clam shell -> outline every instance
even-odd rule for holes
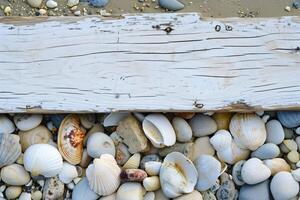
[[[105,117],[103,124],[104,127],[115,126],[116,126],[120,123],[119,122],[126,118],[131,114],[127,112],[113,112],[109,114]]]
[[[175,200],[203,200],[201,193],[196,190],[192,191],[191,193],[182,195],[182,196],[172,199]]]
[[[291,173],[287,172],[280,172],[276,174],[271,181],[270,187],[272,195],[275,200],[284,200],[291,199],[297,195],[299,191],[299,183],[295,181]]]
[[[21,146],[19,142],[20,139],[19,136],[12,134],[8,134],[0,133],[0,168],[2,168],[4,166],[9,165],[13,163],[17,160],[21,153]]]
[[[63,161],[61,156],[58,150],[54,147],[48,144],[35,144],[31,146],[25,151],[23,160],[25,169],[30,172],[33,176],[42,175],[46,177],[52,177],[58,174],[62,169],[63,165]]]
[[[17,164],[14,164],[3,167],[1,170],[1,175],[2,181],[9,185],[17,186],[21,186],[26,184],[30,181],[30,177],[28,172],[26,171],[22,165]]]
[[[153,192],[148,192],[144,195],[144,199],[142,200],[155,200],[155,193]]]
[[[164,193],[168,198],[175,198],[183,194],[192,192],[197,182],[198,173],[193,163],[186,157],[182,154],[178,152],[172,152],[166,156],[160,170],[160,176],[159,174],[161,186]]]
[[[89,184],[90,188],[96,193],[99,195],[104,195],[104,196],[113,194],[118,188],[120,184],[120,178],[119,176],[121,172],[121,170],[117,164],[117,163],[113,156],[109,154],[102,154],[100,158],[99,159],[95,158],[92,165],[91,163],[86,170],[86,174]]]
[[[123,183],[119,188],[117,192],[116,200],[141,200],[143,199],[143,195],[144,193],[142,185],[139,183]]]
[[[14,122],[18,129],[20,129],[22,131],[27,131],[36,127],[42,122],[43,117],[42,115],[34,114],[18,114],[14,116]]]
[[[212,156],[208,155],[200,155],[195,161],[195,165],[198,172],[198,178],[196,186],[196,189],[199,191],[204,191],[208,189],[213,186],[216,182],[218,178],[221,174],[221,163],[216,159]]]
[[[147,177],[147,173],[143,170],[139,169],[126,169],[121,172],[120,177],[122,182],[141,182]]]
[[[114,143],[112,139],[107,135],[103,133],[99,132],[96,132],[89,136],[89,138],[87,142],[87,151],[89,155],[90,156],[94,158],[98,158],[103,154],[111,154],[114,158],[115,156],[115,152],[116,152]]]
[[[175,11],[180,10],[184,8],[184,3],[183,5],[180,1],[176,0],[159,0],[159,3],[160,7],[173,11]]]
[[[256,184],[264,181],[268,179],[271,175],[271,170],[265,165],[264,165],[262,161],[256,158],[251,158],[245,162],[241,170],[241,175],[244,182],[248,184]]]
[[[66,184],[69,184],[74,178],[78,177],[78,174],[77,170],[75,166],[70,164],[66,162],[64,162],[63,165],[63,167],[58,176],[61,181],[62,182]]]
[[[69,114],[71,115],[66,116],[64,120],[62,122],[59,129],[58,136],[58,148],[63,158],[71,164],[75,165],[80,163],[82,157],[83,147],[83,141],[85,134],[85,132],[81,129],[79,121],[80,121],[78,116],[74,114]]]
[[[21,147],[22,145],[22,150],[23,152],[30,146],[34,144],[47,144],[52,139],[52,135],[49,130],[45,127],[41,125],[39,125],[39,126],[28,131],[21,131],[19,132]]]
[[[192,130],[189,124],[182,118],[178,117],[174,117],[172,120],[172,124],[175,131],[176,136],[176,140],[179,142],[187,142],[191,140],[192,138]]]
[[[198,157],[201,155],[205,154],[213,156],[215,154],[215,150],[211,144],[210,142],[210,138],[206,136],[207,137],[202,137],[198,138],[194,141],[192,154],[191,159],[193,161]]]
[[[22,187],[18,186],[10,186],[5,190],[5,194],[6,198],[10,200],[11,199],[15,199],[19,197],[22,192]]]
[[[234,181],[236,185],[241,186],[245,184],[245,183],[242,178],[241,174],[241,170],[243,166],[246,161],[245,160],[241,160],[234,164],[232,171],[232,173],[233,181]]]
[[[146,171],[148,175],[153,176],[154,176],[158,175],[161,167],[162,163],[157,161],[149,161],[145,163],[145,171]]]
[[[270,121],[266,123],[266,129],[267,135],[266,142],[270,143],[279,144],[284,140],[284,131],[282,126],[279,121],[275,120],[270,120]]]
[[[64,184],[59,180],[57,176],[54,176],[54,177],[46,179],[43,189],[43,199],[46,200],[54,200],[63,199],[64,189]]]
[[[121,143],[119,143],[116,147],[116,160],[119,165],[123,165],[128,161],[131,156],[131,155],[128,150],[128,148],[125,144]]]
[[[139,167],[141,158],[141,154],[139,153],[137,153],[135,154],[129,158],[129,159],[124,165],[122,168],[125,169],[137,169]]]
[[[78,115],[80,119],[80,122],[84,128],[88,129],[92,128],[95,124],[96,122],[96,118],[95,114],[81,114],[79,115]]]
[[[217,131],[217,124],[214,120],[214,119],[209,116],[201,114],[196,114],[190,121],[189,123],[192,129],[193,133],[195,137],[200,137],[210,135]]]
[[[233,114],[229,112],[225,112],[227,113],[216,113],[211,117],[216,121],[217,125],[217,129],[219,130],[223,129],[225,130],[229,130],[229,126],[231,118],[232,118]]]
[[[262,145],[263,145],[266,139],[266,134],[265,123],[255,114],[246,113],[240,114],[238,113],[233,116],[230,123],[230,131],[238,147],[245,149],[249,149],[253,151],[255,150]]]
[[[99,199],[100,200],[116,200],[116,197],[117,193],[113,193],[112,195],[104,196]]]
[[[267,200],[272,199],[270,192],[269,185],[270,180],[267,180],[258,184],[252,185],[245,185],[240,188],[239,195],[239,199],[244,200],[253,200],[253,195],[255,195],[255,199]]]
[[[300,111],[279,111],[278,113],[277,111],[277,116],[282,125],[288,128],[294,128],[298,126],[300,126]]]
[[[251,157],[255,157],[261,159],[271,159],[276,157],[279,156],[280,152],[280,150],[278,146],[272,143],[266,143],[253,152],[252,151]]]
[[[175,144],[176,140],[176,135],[174,130],[171,124],[167,118],[164,115],[160,114],[151,114],[146,116],[143,122],[143,129],[145,133],[146,136],[156,148],[161,148],[165,146],[171,146]]]
[[[99,195],[92,191],[89,186],[88,181],[86,177],[84,177],[74,188],[72,194],[72,200],[84,200],[82,199],[89,200],[97,200],[99,197]]]
[[[271,170],[271,175],[274,175],[278,173],[279,172],[284,171],[288,171],[288,173],[291,169],[289,165],[284,159],[280,158],[276,158],[272,159],[268,159],[263,161],[266,166]]]
[[[4,115],[0,115],[0,133],[5,133],[9,134],[14,132],[15,130],[15,126],[13,122]]]
[[[160,181],[158,176],[151,176],[153,177],[148,177],[143,180],[143,185],[146,191],[150,192],[158,190],[160,187]]]

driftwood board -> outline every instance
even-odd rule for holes
[[[238,111],[266,109],[300,109],[300,17],[292,17],[261,19],[201,19],[197,13],[188,14],[150,14],[127,16],[117,19],[103,19],[95,17],[81,18],[0,18],[0,112],[102,112],[126,110],[157,111],[194,111],[225,110]],[[175,29],[168,34],[163,30],[169,26]],[[218,32],[215,30],[216,26],[222,29]]]

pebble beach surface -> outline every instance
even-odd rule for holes
[[[300,112],[285,111],[277,112],[260,112],[253,113],[120,113],[98,114],[53,114],[49,115],[31,114],[18,114],[0,115],[0,199],[38,200],[42,199],[103,200],[229,200],[251,200],[255,193],[255,199],[262,200],[274,199],[279,200],[299,199],[300,163],[299,158],[300,140],[299,130],[300,124]]]

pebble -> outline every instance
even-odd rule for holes
[[[191,143],[176,143],[173,145],[169,147],[162,148],[159,152],[159,155],[163,157],[164,157],[170,153],[175,151],[178,152],[182,153],[189,158],[191,158],[193,153],[193,143],[189,142]]]
[[[107,5],[109,1],[110,0],[89,0],[90,4],[96,7],[103,7]]]
[[[291,7],[290,6],[286,6],[285,9],[285,11],[290,12],[291,11]]]
[[[19,198],[19,200],[31,200],[31,194],[26,192],[22,192]]]
[[[37,8],[41,6],[42,2],[42,0],[27,0],[27,3],[32,7]]]
[[[79,4],[79,0],[68,0],[67,5],[70,7],[77,6],[75,5]]]
[[[78,10],[74,12],[75,17],[76,16],[80,16],[81,14],[81,12],[82,11]]]
[[[200,137],[210,135],[217,131],[217,124],[214,120],[214,119],[209,116],[201,114],[196,114],[190,121],[189,123],[192,129],[194,137]]]
[[[278,120],[269,120],[271,121],[267,122],[266,127],[267,135],[266,142],[270,143],[279,144],[284,140],[284,132],[283,128],[281,124]]]
[[[264,181],[270,177],[271,175],[271,170],[265,165],[264,165],[262,161],[257,158],[251,158],[245,162],[241,170],[241,175],[244,182],[248,184],[256,184]]]
[[[296,127],[295,133],[298,135],[300,135],[300,127],[298,127],[297,129]]]
[[[280,150],[278,146],[272,143],[266,143],[253,152],[252,151],[251,157],[255,157],[263,160],[264,159],[269,159],[274,158],[280,155]]]
[[[159,5],[163,8],[174,11],[180,10],[184,8],[184,4],[183,4],[180,2],[176,0],[159,0]]]
[[[275,200],[287,200],[293,198],[298,194],[299,190],[299,184],[296,182],[290,172],[280,172],[276,174],[271,181],[270,187],[272,195]]]
[[[43,190],[43,199],[53,200],[60,199],[63,197],[64,191],[64,187],[65,187],[63,183],[59,180],[57,176],[51,178],[48,178],[46,181]]]
[[[235,189],[235,185],[233,181],[227,173],[223,173],[221,176],[221,183],[220,187],[217,191],[216,195],[217,199],[224,200],[234,200],[237,195],[237,190]]]
[[[34,192],[33,191],[31,198],[33,200],[41,200],[42,198],[42,192],[38,190]]]
[[[52,9],[57,7],[58,5],[56,1],[52,0],[48,0],[46,3],[46,5],[47,7]]]
[[[30,181],[30,177],[29,174],[22,165],[17,164],[14,164],[3,167],[1,170],[1,175],[2,181],[9,185],[18,186],[24,185]]]
[[[299,9],[300,7],[300,0],[293,0],[293,7],[297,9]]]
[[[285,136],[284,135],[285,139],[293,139],[294,135],[294,133],[292,129],[284,128],[284,132]]]
[[[297,169],[293,170],[292,169],[291,173],[294,179],[298,182],[300,182],[300,168]]]
[[[46,15],[47,14],[47,10],[43,9],[39,9],[39,11],[38,11],[40,15]]]
[[[299,153],[297,151],[293,150],[294,151],[290,151],[287,155],[288,160],[293,163],[297,163],[298,162],[300,158],[299,157]]]
[[[6,198],[9,199],[15,199],[19,197],[22,191],[22,187],[18,186],[9,186],[5,191]]]
[[[75,186],[76,185],[72,182],[68,184],[67,185],[68,189],[73,190]]]
[[[193,161],[199,156],[205,154],[213,156],[215,154],[215,150],[211,144],[209,140],[211,139],[208,137],[201,137],[196,139],[193,145],[193,150],[191,160]]]
[[[8,7],[5,7],[4,12],[5,15],[7,16],[11,15],[12,11],[12,10],[10,6],[6,6]]]
[[[269,180],[266,180],[266,181],[253,185],[244,185],[240,188],[239,195],[239,200],[252,200],[254,199],[253,195],[255,195],[255,199],[263,200],[267,200],[271,199],[271,196],[269,188]]]
[[[297,151],[298,147],[296,142],[294,141],[296,140],[287,139],[289,140],[284,140],[283,143],[287,148],[289,151],[293,151],[293,150]]]

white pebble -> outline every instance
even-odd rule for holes
[[[286,6],[285,9],[285,11],[290,12],[291,11],[291,7],[290,6]]]
[[[4,192],[5,188],[6,190],[6,185],[2,185],[0,188],[0,191],[1,193]]]
[[[76,6],[79,2],[79,0],[68,0],[67,6],[68,5],[70,7]]]
[[[298,135],[300,135],[300,127],[298,127],[297,129],[296,127],[295,133]]]
[[[58,5],[56,1],[52,0],[48,0],[46,3],[46,6],[49,8],[56,8]]]
[[[39,9],[39,14],[42,15],[46,15],[47,11],[44,9]]]
[[[270,115],[264,115],[262,118],[262,119],[265,123],[270,119]]]
[[[80,16],[81,15],[81,11],[79,10],[77,11],[75,11],[74,14],[76,16]]]
[[[31,200],[31,194],[30,193],[22,192],[19,198],[19,200]]]
[[[75,185],[72,181],[71,183],[67,184],[68,189],[73,190]]]
[[[27,0],[27,3],[32,7],[36,8],[41,6],[42,2],[42,0]]]

